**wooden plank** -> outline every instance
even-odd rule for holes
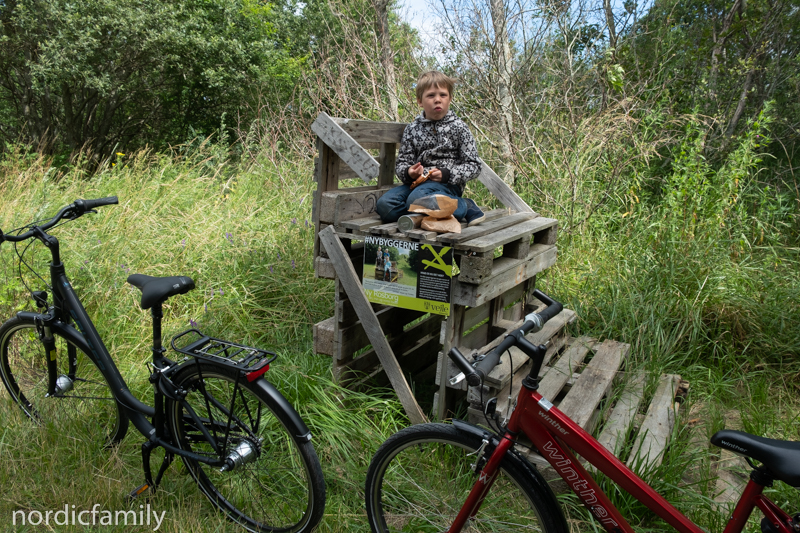
[[[603,428],[598,440],[606,449],[617,455],[622,451],[636,414],[642,401],[644,393],[645,377],[644,373],[640,371],[635,373],[626,385],[620,397],[612,410],[608,421]]]
[[[380,361],[388,376],[392,385],[412,424],[422,423],[427,420],[416,401],[378,321],[345,249],[332,226],[320,232],[320,239],[331,258],[337,275],[345,289],[364,327],[370,341],[378,356]]]
[[[370,218],[376,216],[376,204],[379,199],[389,188],[377,188],[373,186],[335,190],[321,193],[321,197],[319,213],[319,222],[340,226],[345,222],[355,219]]]
[[[332,262],[329,258],[321,257],[316,257],[314,260],[315,278],[326,279],[335,279],[335,271]]]
[[[394,183],[395,169],[397,154],[397,143],[382,143],[380,146],[380,157],[379,155],[380,166],[378,178],[378,186],[392,186]]]
[[[632,448],[632,457],[627,463],[633,468],[640,472],[649,471],[659,465],[663,459],[663,453],[673,430],[675,419],[675,409],[674,405],[675,393],[680,379],[680,375],[662,375],[660,381],[649,408]]]
[[[438,235],[436,232],[422,229],[416,229],[412,230],[404,231],[405,236],[412,240],[417,241],[430,241],[435,240]]]
[[[462,306],[451,306],[451,313],[443,324],[441,341],[442,349],[438,356],[436,377],[435,382],[439,387],[434,399],[434,411],[439,420],[443,420],[447,409],[447,393],[448,381],[452,375],[458,374],[458,370],[454,370],[455,366],[447,355],[452,347],[457,347],[463,335],[464,329],[464,321],[466,309]]]
[[[341,226],[347,229],[350,229],[356,232],[366,231],[371,227],[382,224],[380,217],[376,215],[367,217],[354,219],[342,222]]]
[[[394,143],[400,143],[403,133],[408,124],[396,122],[382,122],[363,120],[358,120],[343,118],[332,118],[332,120],[351,136],[355,140],[359,142]]]
[[[533,209],[526,204],[486,163],[482,161],[482,168],[478,178],[495,197],[505,206],[520,212],[533,212]]]
[[[370,344],[367,333],[363,325],[359,322],[351,326],[342,328],[338,332],[334,340],[334,348],[338,359],[347,359],[355,352]],[[401,332],[404,325],[422,316],[423,312],[387,306],[377,312],[373,311],[383,331],[390,334],[398,333],[397,328]],[[396,331],[388,332],[388,330],[393,329]]]
[[[369,233],[373,235],[391,235],[398,234],[399,230],[396,222],[391,222],[393,223],[389,223],[373,226],[368,229]]]
[[[556,220],[543,217],[539,217],[513,225],[501,230],[473,239],[456,243],[454,247],[458,249],[469,250],[477,253],[490,251],[502,245],[516,240],[539,231],[545,230],[557,224]]]
[[[334,316],[313,325],[313,335],[314,353],[334,356],[334,332],[336,317]]]
[[[364,186],[338,190],[320,192],[320,205],[318,215],[318,220],[323,223],[330,224],[334,223],[336,215],[337,201],[338,195],[356,196],[363,201],[363,198],[373,194],[377,190],[375,186]]]
[[[461,305],[476,307],[494,298],[551,266],[555,263],[557,255],[557,248],[553,245],[534,245],[525,261],[507,258],[502,258],[494,260],[492,274],[484,283],[477,285],[462,283],[457,278],[453,279],[453,284],[451,292],[451,305]]]
[[[526,235],[515,241],[510,242],[503,245],[502,256],[514,259],[521,259],[527,256],[530,250],[531,242],[530,236]]]
[[[463,256],[460,263],[460,271],[457,278],[461,283],[476,284],[480,283],[491,275],[494,261],[494,251],[478,253]]]
[[[614,378],[624,358],[630,349],[629,345],[606,339],[602,344],[595,346],[596,353],[558,407],[564,413],[579,425],[591,433],[587,427],[595,410],[604,396],[609,392]]]
[[[442,234],[439,238],[440,241],[446,243],[456,243],[471,240],[506,228],[534,218],[534,213],[519,213],[508,215],[506,209],[500,210],[493,210],[493,214],[499,211],[502,215],[490,220],[486,220],[479,225],[466,228],[462,228],[462,233],[454,233]],[[488,219],[488,213],[486,213]]]
[[[401,354],[397,359],[401,361],[402,354],[412,351],[421,343],[427,343],[430,336],[435,337],[438,344],[438,332],[444,317],[440,315],[432,315],[427,319],[417,324],[400,334],[388,340],[394,354]],[[334,372],[336,380],[347,373],[351,375],[359,373],[373,373],[375,368],[380,366],[380,361],[375,350],[371,349],[349,361],[334,361]]]
[[[366,182],[368,183],[379,174],[380,164],[344,130],[323,111],[312,124],[311,128],[338,156]]]
[[[581,337],[572,340],[569,347],[553,367],[548,368],[545,372],[540,382],[539,389],[540,394],[551,401],[555,398],[585,358],[589,351],[596,342],[595,338]]]

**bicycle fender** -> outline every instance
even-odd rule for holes
[[[291,404],[277,389],[277,388],[264,378],[259,378],[251,384],[260,389],[267,397],[271,403],[276,413],[283,413],[285,416],[283,421],[294,436],[296,442],[299,444],[307,442],[311,440],[312,436],[310,431],[303,420]]]
[[[490,432],[464,421],[453,418],[452,421],[452,425],[457,429],[462,432],[470,434],[481,439],[481,440],[486,439],[492,441],[492,440],[497,441],[496,436]]]

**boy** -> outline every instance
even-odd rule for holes
[[[376,209],[382,220],[387,223],[396,221],[402,216],[409,213],[408,209],[416,199],[437,194],[442,194],[458,200],[458,206],[453,216],[471,226],[479,224],[486,217],[473,200],[462,198],[466,183],[478,176],[481,168],[475,141],[465,124],[449,109],[455,80],[437,71],[425,72],[419,79],[416,88],[417,103],[422,107],[422,112],[404,131],[396,164],[396,174],[403,184],[388,191],[378,200]]]

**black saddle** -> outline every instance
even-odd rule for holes
[[[711,443],[717,446],[756,460],[762,463],[767,468],[774,478],[782,481],[793,487],[800,487],[800,442],[787,441],[765,438],[749,434],[741,431],[727,430],[720,430],[711,439]]]
[[[195,284],[193,280],[186,276],[155,277],[139,274],[134,274],[127,277],[127,282],[141,290],[142,294],[141,305],[142,309],[149,309],[155,305],[163,303],[168,297],[178,294],[184,294],[195,288]]]

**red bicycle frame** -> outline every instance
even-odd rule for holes
[[[603,473],[678,531],[684,533],[706,533],[688,519],[590,435],[536,391],[523,387],[520,391],[516,407],[509,421],[506,433],[479,474],[477,481],[450,529],[449,533],[459,533],[470,518],[476,515],[485,495],[489,490],[499,471],[500,462],[520,432],[528,437],[539,452],[559,474],[607,531],[634,533],[633,529],[574,455],[572,450]],[[793,533],[786,525],[791,517],[762,494],[764,486],[750,479],[725,528],[723,533],[740,533],[754,508],[758,507],[780,533]]]

